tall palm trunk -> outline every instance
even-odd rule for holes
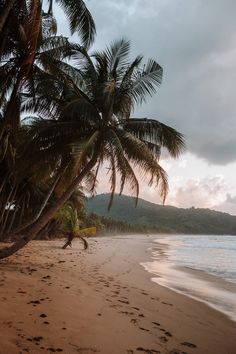
[[[4,7],[3,8],[0,15],[0,34],[6,22],[11,10],[13,7],[16,1],[17,0],[7,0]]]
[[[91,159],[84,168],[81,172],[73,181],[61,197],[57,201],[54,205],[47,210],[27,232],[24,236],[12,244],[11,246],[0,249],[0,259],[6,258],[12,255],[29,243],[33,239],[35,238],[40,231],[51,219],[54,215],[64,204],[70,197],[86,175],[95,165],[97,161],[99,153],[97,148],[96,151]],[[14,235],[11,236],[14,237]]]
[[[16,133],[18,130],[20,123],[20,103],[19,92],[21,88],[22,82],[22,80],[19,74],[18,74],[13,90],[12,90],[10,98],[7,104],[6,110],[3,118],[4,126],[9,126],[11,130],[11,133]]]
[[[30,11],[29,16],[23,26],[25,31],[26,38],[26,54],[19,63],[19,69],[14,87],[11,94],[10,99],[7,105],[6,111],[4,115],[4,122],[11,127],[13,134],[17,132],[20,124],[20,93],[25,82],[30,75],[35,61],[37,49],[38,41],[41,29],[42,22],[41,7],[42,5],[41,0],[32,0],[30,6]]]
[[[25,79],[27,79],[30,73],[35,60],[37,50],[38,40],[40,33],[42,25],[42,13],[41,15],[42,7],[42,1],[40,0],[32,0],[31,3],[31,7],[28,21],[27,22],[25,28],[26,35],[27,37],[27,55],[24,60],[22,64],[22,68],[24,75]]]

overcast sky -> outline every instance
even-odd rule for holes
[[[135,116],[155,118],[174,127],[185,135],[187,143],[187,152],[177,161],[170,160],[165,158],[162,163],[169,175],[170,191],[166,203],[182,207],[207,207],[236,214],[236,187],[235,183],[236,165],[236,94],[235,86],[236,80],[236,0],[230,0],[88,0],[86,3],[95,20],[97,28],[97,35],[94,47],[100,48],[121,37],[130,38],[134,54],[143,54],[146,58],[153,57],[164,69],[163,82],[156,96],[135,112]],[[156,191],[142,184],[140,196],[154,202],[159,201]],[[106,191],[106,183],[102,180],[98,192]],[[61,16],[59,29],[64,28],[64,20]]]

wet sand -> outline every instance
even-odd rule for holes
[[[200,301],[225,314],[234,321],[236,322],[236,283],[229,281],[214,274],[208,273],[202,270],[193,269],[186,266],[179,266],[169,259],[168,255],[165,251],[162,243],[160,243],[160,249],[158,253],[156,250],[158,235],[154,241],[154,244],[151,250],[155,249],[155,255],[152,254],[152,259],[147,262],[143,262],[142,264],[146,270],[152,274],[152,280],[158,284],[174,291],[178,293],[183,294],[196,300]]]
[[[152,241],[152,237],[139,236],[93,238],[87,251],[82,251],[82,243],[75,241],[72,249],[62,250],[63,241],[35,241],[11,258],[0,262],[0,299],[1,303],[0,320],[1,327],[0,336],[0,354],[40,353],[61,352],[67,354],[79,353],[130,354],[156,353],[167,354],[236,354],[236,324],[224,315],[202,303],[172,291],[150,281],[151,275],[138,263],[147,261],[150,256],[148,249]]]

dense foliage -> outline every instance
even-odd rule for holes
[[[112,209],[109,212],[107,208],[110,196],[107,194],[102,194],[88,200],[86,206],[88,212],[96,213],[100,216],[114,220],[125,222],[132,226],[134,226],[142,228],[148,232],[169,233],[198,234],[221,234],[236,235],[236,216],[207,209],[192,208],[186,209],[160,205],[148,202],[140,198],[136,208],[133,198],[126,196],[115,196]]]
[[[121,194],[126,183],[137,198],[139,193],[139,183],[134,168],[138,167],[140,172],[150,185],[155,185],[159,190],[161,197],[165,200],[168,189],[167,175],[159,162],[161,147],[166,148],[172,157],[176,158],[181,152],[184,146],[183,136],[174,129],[154,119],[131,117],[134,107],[141,104],[154,94],[162,79],[162,68],[155,60],[150,59],[144,64],[142,55],[130,60],[130,42],[123,39],[116,41],[102,51],[90,53],[89,46],[93,41],[95,33],[95,26],[90,13],[82,0],[55,1],[29,0],[14,1],[14,0],[0,2],[0,202],[0,240],[16,240],[12,245],[0,250],[0,259],[9,256],[38,236],[51,225],[56,213],[67,203],[77,209],[78,188],[85,186],[90,193],[96,189],[98,172],[102,166],[107,165],[110,176],[111,196],[109,206],[118,187]],[[57,26],[53,11],[55,4],[62,6],[69,22],[71,33],[79,32],[81,44],[69,42],[68,38],[57,35]]]

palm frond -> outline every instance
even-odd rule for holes
[[[111,159],[108,154],[108,159],[111,160],[111,166],[112,164],[111,173],[111,184],[112,188],[111,195],[111,199],[109,204],[109,208],[111,207],[113,198],[115,191],[116,183],[112,183],[116,180],[116,173],[120,174],[120,194],[122,194],[125,184],[127,183],[136,197],[137,200],[139,192],[139,184],[135,174],[126,157],[125,156],[123,147],[115,130],[113,129],[109,129],[106,134],[106,138],[109,144]]]
[[[141,118],[132,118],[125,122],[124,123],[124,128],[138,138],[146,142],[157,146],[157,152],[159,147],[165,147],[168,151],[172,157],[177,158],[183,150],[185,148],[185,144],[183,135],[172,128],[158,121],[153,119]]]
[[[143,56],[140,55],[136,57],[131,64],[129,64],[123,76],[122,83],[121,81],[120,89],[128,88],[127,87],[128,84],[129,86],[130,80],[132,77],[133,73],[136,68],[138,68],[141,63],[143,59]]]
[[[63,107],[62,105],[60,119],[63,120],[71,121],[76,120],[81,122],[84,121],[84,123],[91,126],[91,127],[97,125],[101,120],[101,118],[97,109],[95,105],[91,103],[83,93],[79,90],[76,90],[78,91],[74,95],[71,95],[70,100],[67,101]]]
[[[53,16],[51,11],[47,12],[43,12],[42,15],[42,30],[44,38],[46,36],[55,35],[57,32],[57,22],[55,17]]]
[[[124,39],[120,39],[120,40],[113,42],[104,52],[105,55],[108,63],[109,69],[109,73],[113,76],[111,77],[116,77],[117,73],[117,69],[126,67],[128,63],[128,55],[130,51],[130,41]]]
[[[151,96],[155,93],[156,93],[156,88],[161,85],[162,79],[163,70],[162,68],[157,62],[151,59],[149,59],[148,63],[145,65],[142,71],[136,70],[133,75],[133,79],[132,83],[131,94],[136,104],[140,104],[144,101],[145,103],[146,99],[146,95]]]
[[[72,53],[73,45],[69,42],[67,38],[63,36],[59,36],[53,35],[55,36],[46,37],[41,41],[40,46],[39,55],[38,53],[39,61],[43,56],[47,58],[49,59],[47,60],[54,59],[61,60],[66,57],[69,58]]]
[[[86,47],[92,44],[95,36],[96,32],[95,24],[90,12],[82,0],[55,0],[63,9],[69,21],[71,33],[74,34],[76,31],[80,35],[82,40],[82,44]]]
[[[131,134],[121,129],[117,129],[116,132],[122,145],[123,150],[129,161],[135,166],[139,167],[143,174],[145,178],[149,178],[149,185],[155,184],[156,187],[159,187],[160,193],[164,203],[168,192],[168,183],[167,174],[157,161],[151,150],[148,148],[146,144]]]
[[[99,131],[95,131],[89,138],[85,139],[81,139],[77,142],[75,142],[71,144],[72,150],[71,155],[76,158],[76,167],[80,170],[82,165],[86,162],[88,157],[91,156],[95,148],[97,142],[100,136]]]

